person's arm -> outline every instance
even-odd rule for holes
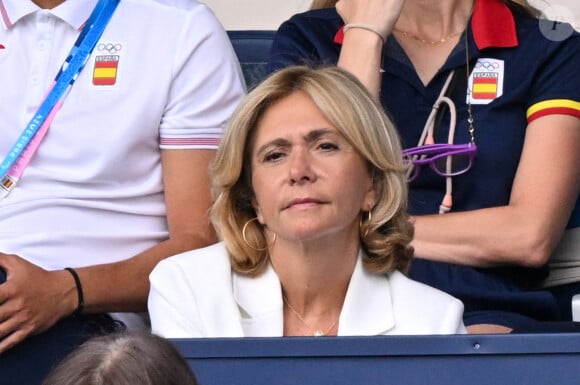
[[[373,0],[369,1],[351,0],[341,0],[336,3],[336,8],[346,25],[353,25],[364,26],[365,28],[356,27],[348,29],[344,34],[341,51],[337,65],[350,72],[358,78],[376,98],[379,98],[382,78],[381,71],[382,52],[384,41],[391,32],[401,12],[404,2],[403,0]]]
[[[145,311],[149,286],[148,275],[160,260],[187,250],[203,247],[215,242],[216,238],[209,221],[210,195],[208,165],[215,151],[203,147],[180,149],[161,143],[161,160],[169,238],[135,256],[129,254],[125,260],[109,264],[101,264],[95,259],[95,265],[76,269],[82,285],[84,297],[84,313],[116,311]],[[225,31],[213,14],[205,5],[197,4],[183,21],[183,30],[181,35],[170,37],[178,48],[173,59],[174,76],[167,90],[168,99],[159,130],[161,141],[165,138],[201,138],[203,142],[217,138],[245,92],[241,70]],[[67,270],[46,271],[17,256],[0,253],[0,264],[7,272],[8,280],[0,286],[0,353],[22,341],[29,336],[42,332],[64,317],[71,315],[77,309],[78,299],[74,278]],[[94,256],[97,250],[87,250]],[[50,256],[58,262],[58,255]]]
[[[114,263],[91,266],[76,269],[82,285],[86,313],[117,311],[145,311],[149,285],[148,276],[155,265],[166,257],[214,243],[216,238],[208,217],[210,195],[208,165],[215,152],[211,150],[163,150],[162,155],[162,165],[169,234],[169,239],[129,259]],[[0,292],[0,352],[4,351],[33,334],[46,330],[61,318],[71,315],[77,309],[78,297],[74,280],[68,270],[46,271],[16,256],[0,254],[0,263],[6,270],[8,279]]]
[[[546,263],[562,235],[580,190],[580,153],[577,146],[580,141],[580,118],[563,115],[552,115],[539,118],[529,124],[522,154],[512,189],[509,204],[505,206],[455,213],[414,217],[415,227],[415,237],[413,243],[416,257],[430,260],[484,267],[506,264],[515,264],[525,266],[540,266]]]
[[[148,275],[156,264],[164,258],[189,250],[204,247],[217,241],[208,216],[211,203],[208,164],[216,151],[210,150],[162,150],[162,166],[169,235],[169,239],[134,257],[120,262],[77,269],[85,292],[85,312],[134,311],[146,311],[146,300],[149,289]],[[124,290],[115,290],[122,287]]]
[[[383,41],[392,31],[394,25],[400,14],[404,0],[339,0],[336,5],[336,9],[344,23],[359,24],[379,32],[375,33],[368,29],[358,28],[351,28],[344,34],[343,39],[340,43],[340,54],[335,57],[335,42],[328,35],[327,27],[336,27],[337,31],[342,25],[334,25],[335,21],[321,26],[315,14],[295,15],[279,27],[273,42],[267,71],[271,73],[290,65],[336,64],[352,73],[378,98],[380,89]]]

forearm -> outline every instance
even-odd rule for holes
[[[560,238],[564,229],[564,221],[554,220],[547,216],[534,215],[533,211],[508,205],[459,213],[450,213],[439,215],[417,216],[413,218],[415,225],[415,236],[413,242],[416,257],[435,261],[481,267],[490,267],[509,264],[528,266],[540,266],[547,262],[548,257]]]
[[[580,180],[578,172],[579,156],[576,145],[580,140],[580,121],[572,116],[555,115],[539,118],[528,126],[524,146],[508,204],[503,206],[456,213],[415,217],[416,230],[413,244],[418,258],[482,267],[506,264],[514,264],[524,266],[539,266],[547,263],[552,252],[561,238],[580,191]]]
[[[340,54],[338,62],[338,66],[354,74],[368,89],[375,97],[379,98],[382,77],[381,73],[382,51],[385,41],[391,33],[403,7],[404,1],[400,0],[368,0],[364,1],[342,0],[335,5],[337,10],[346,25],[358,25],[358,27],[345,30]]]
[[[158,262],[165,258],[185,251],[210,245],[216,241],[215,236],[211,230],[208,230],[201,235],[186,234],[173,237],[129,259],[114,263],[98,265],[76,269],[82,284],[85,304],[84,312],[88,313],[126,311],[145,311],[149,287],[149,274]],[[76,291],[71,295],[77,296]]]
[[[361,29],[351,29],[345,34],[339,60],[337,65],[355,75],[377,99],[379,98],[381,82],[382,77],[381,72],[382,50],[383,42],[379,36],[371,32]]]

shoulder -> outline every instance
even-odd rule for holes
[[[340,46],[334,43],[335,36],[343,24],[342,20],[335,9],[321,9],[298,14],[293,16],[282,24],[278,29],[273,40],[269,66],[269,73],[292,64],[309,64],[323,62],[336,63],[340,50]]]
[[[398,270],[389,274],[389,280],[392,292],[392,299],[395,313],[398,325],[412,324],[423,323],[435,333],[455,333],[464,331],[462,319],[464,306],[460,300],[442,291],[411,279],[407,277]]]
[[[333,31],[335,32],[342,26],[343,22],[340,16],[333,7],[326,9],[321,9],[308,11],[296,14],[289,18],[288,20],[281,24],[280,30],[283,30],[287,28],[292,27],[304,30],[322,31],[327,30]]]
[[[337,12],[335,8],[326,8],[322,9],[310,10],[304,12],[298,13],[290,17],[290,20],[308,20],[311,22],[317,21],[326,22],[335,22],[339,21],[342,22],[340,15]]]
[[[126,7],[130,7],[138,10],[156,12],[160,13],[160,17],[165,13],[178,13],[182,14],[193,13],[212,13],[208,6],[195,0],[124,0],[119,4]]]
[[[232,291],[232,275],[228,256],[222,242],[208,247],[187,252],[165,259],[158,264],[150,275],[151,288],[148,299],[148,307],[153,331],[167,338],[182,338],[216,336],[224,335],[241,336],[238,321],[239,315]]]
[[[562,54],[561,50],[580,52],[580,34],[571,24],[545,19],[538,19],[523,15],[514,14],[519,44],[519,48],[525,51],[532,58],[538,59],[543,56],[549,56],[555,53]]]
[[[536,103],[548,100],[557,100],[564,99],[576,101],[580,100],[580,78],[578,74],[578,63],[580,59],[580,34],[569,24],[544,19],[540,20],[522,16],[516,16],[519,45],[512,55],[509,55],[511,68],[505,68],[513,78],[519,79],[520,84],[529,84],[530,89],[527,94],[529,107]]]
[[[156,26],[164,27],[165,23],[175,27],[178,26],[184,28],[188,27],[197,30],[202,30],[206,28],[222,28],[221,24],[211,9],[206,4],[193,0],[124,0],[119,3],[127,13],[128,17],[136,16],[143,17],[148,16],[152,18],[143,21],[149,23],[149,32],[161,33]]]
[[[230,276],[231,268],[228,254],[223,243],[218,243],[207,247],[186,252],[167,258],[158,263],[151,273],[150,278],[152,284],[160,281],[175,282],[182,280],[190,282],[206,282],[215,279],[225,279]]]
[[[389,280],[392,288],[396,295],[400,294],[405,300],[421,300],[426,302],[431,301],[454,304],[461,303],[458,299],[440,290],[409,278],[399,271],[395,271],[389,274]]]

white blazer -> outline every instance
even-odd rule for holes
[[[253,278],[233,272],[223,242],[208,247],[191,251],[166,259],[159,263],[150,275],[151,289],[148,302],[153,332],[167,338],[220,337],[274,337],[283,335],[283,303],[280,282],[271,264],[261,276]],[[349,284],[339,320],[338,336],[444,334],[466,333],[462,319],[464,305],[457,299],[441,291],[409,279],[399,272],[382,275],[370,273],[365,270],[360,255]]]

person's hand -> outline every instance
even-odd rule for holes
[[[339,0],[336,5],[337,11],[346,24],[353,23],[359,23],[372,26],[385,37],[391,33],[392,29],[401,13],[405,0]]]
[[[76,307],[75,301],[76,289],[72,276],[66,271],[47,271],[17,256],[0,253],[0,267],[6,272],[7,278],[6,282],[0,284],[0,354],[19,343],[29,336],[40,333],[53,325],[60,319],[71,314]]]

